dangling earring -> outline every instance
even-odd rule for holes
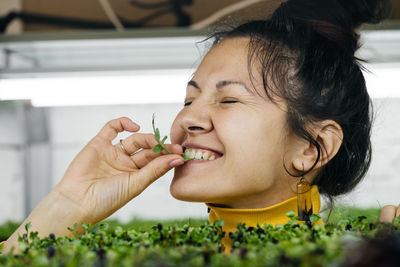
[[[309,182],[302,176],[300,180],[296,185],[297,200],[298,206],[298,216],[299,220],[304,221],[310,220],[309,219],[312,214],[311,190],[311,186]],[[304,172],[304,163],[303,165],[303,174]]]

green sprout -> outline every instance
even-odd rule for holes
[[[158,128],[155,128],[155,122],[154,124],[155,118],[154,112],[153,114],[152,119],[152,125],[155,136],[155,140],[159,143],[157,145],[152,148],[154,149],[152,149],[154,153],[159,154],[164,150],[169,154],[173,154],[165,147],[164,143],[166,141],[167,137],[168,136],[164,136],[162,140],[160,140],[160,132]],[[182,153],[181,156],[183,157],[185,162],[186,162],[192,159],[190,159],[186,157],[185,153]]]

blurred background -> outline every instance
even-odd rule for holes
[[[139,0],[0,0],[0,224],[8,220],[21,221],[62,177],[69,163],[78,152],[99,130],[108,120],[122,116],[128,116],[141,125],[141,132],[151,132],[151,115],[156,113],[156,123],[162,133],[167,134],[175,116],[183,106],[186,83],[207,50],[208,42],[201,42],[215,27],[236,24],[250,19],[265,18],[280,4],[281,0]],[[378,207],[387,204],[399,204],[400,198],[400,1],[394,0],[391,18],[380,24],[361,28],[362,47],[358,56],[367,60],[365,75],[369,92],[373,99],[376,117],[373,132],[373,162],[365,180],[351,193],[338,199],[339,204],[361,207]],[[151,185],[144,193],[111,216],[124,222],[136,217],[151,219],[192,218],[207,218],[206,206],[202,203],[187,203],[176,200],[169,195],[169,186],[172,176],[171,172]],[[128,135],[122,133],[115,141]]]

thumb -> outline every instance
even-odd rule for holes
[[[160,156],[151,161],[137,172],[133,173],[134,175],[131,174],[129,178],[130,179],[129,184],[130,188],[133,188],[132,192],[136,192],[136,195],[138,195],[148,187],[152,183],[173,168],[184,164],[184,159],[180,155],[172,154],[167,154],[169,155]]]

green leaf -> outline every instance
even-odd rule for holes
[[[159,144],[154,147],[153,148],[153,152],[157,153],[155,154],[160,154],[162,150],[165,150],[168,154],[172,154],[164,145],[164,143],[167,138],[167,136],[164,137],[162,141],[160,141],[160,132],[158,128],[155,128],[154,122],[155,116],[153,112],[152,123],[152,124],[155,136],[155,139],[158,143]]]
[[[155,131],[155,137],[156,141],[158,141],[159,143],[160,137],[160,133],[158,128],[156,128]]]
[[[31,222],[30,222],[26,224],[25,225],[25,229],[28,234],[29,227],[30,229],[31,227]]]
[[[296,215],[295,211],[291,210],[285,213],[287,217],[292,218]]]
[[[88,230],[89,230],[91,225],[87,223],[82,223],[82,228],[87,231]]]
[[[72,234],[74,232],[78,225],[77,223],[73,223],[75,224],[71,227],[67,227],[67,228]]]
[[[313,224],[314,223],[320,220],[321,218],[322,217],[318,214],[313,214],[310,216],[310,220]]]
[[[38,234],[38,232],[30,232],[29,236],[30,240],[35,241],[33,240],[39,239]]]
[[[183,157],[185,162],[192,160],[193,159],[188,158],[185,154],[186,153],[182,153],[181,156]]]
[[[115,234],[117,237],[121,237],[124,232],[123,228],[121,226],[117,226],[115,230]]]
[[[392,222],[394,225],[399,226],[400,226],[400,216],[397,216]]]
[[[161,145],[159,144],[155,146],[154,145],[153,149],[152,149],[154,153],[159,154],[160,154],[163,149]]]
[[[99,228],[104,231],[106,231],[109,227],[108,223],[103,222],[99,224]]]

